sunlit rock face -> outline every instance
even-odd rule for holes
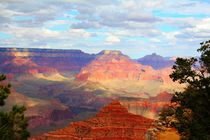
[[[135,115],[130,113],[129,114],[127,109],[121,105],[119,101],[113,101],[108,105],[101,109],[99,113],[94,117],[84,121],[76,122],[71,123],[70,125],[63,129],[58,130],[47,133],[39,137],[33,138],[30,139],[34,140],[77,140],[81,139],[86,140],[137,140],[144,140],[147,129],[153,127],[153,120],[145,118],[141,116]]]
[[[166,91],[172,93],[176,89],[182,89],[178,83],[175,83],[170,79],[169,74],[171,74],[173,70],[169,67],[161,69],[156,70],[149,66],[143,65],[129,58],[128,56],[124,55],[119,51],[114,51],[106,50],[108,51],[103,51],[97,55],[96,59],[91,62],[86,66],[81,69],[81,70],[76,76],[77,81],[84,83],[95,83],[95,89],[102,85],[108,92],[109,90],[110,95],[120,97],[126,97],[147,98],[152,97],[157,95],[161,92]]]
[[[172,66],[174,63],[176,61],[170,58],[165,58],[161,56],[156,54],[157,53],[152,53],[154,54],[144,56],[144,57],[138,59],[137,61],[142,64],[145,65],[149,65],[153,67],[155,69],[160,69],[168,67],[172,67]]]
[[[150,66],[146,66],[142,65],[135,61],[131,60],[128,56],[124,55],[119,51],[113,51],[107,50],[100,53],[99,53],[95,60],[93,61],[81,70],[79,74],[77,75],[77,79],[85,81],[97,81],[97,82],[109,80],[120,79],[133,80],[137,81],[144,80],[162,80],[162,76],[161,78],[154,69]]]
[[[11,55],[12,56],[14,57],[9,60],[5,61],[5,62],[0,64],[0,73],[8,74],[12,74],[16,76],[21,76],[27,79],[28,78],[33,76],[35,78],[44,79],[52,81],[62,81],[66,79],[60,74],[58,70],[52,67],[42,66],[39,65],[31,60],[31,58],[27,57],[26,54],[29,55],[29,53],[23,53],[23,57],[21,57],[22,52],[21,54],[19,51],[16,55],[16,52],[12,52]]]
[[[57,70],[53,68],[49,67],[42,67],[33,62],[30,58],[26,58],[16,57],[12,58],[14,59],[9,60],[2,64],[1,65],[1,71],[5,73],[20,74],[29,74],[34,75],[40,73],[57,73]]]

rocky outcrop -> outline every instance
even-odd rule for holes
[[[99,53],[95,60],[93,61],[81,70],[79,74],[77,75],[77,79],[83,81],[87,81],[98,82],[117,79],[118,80],[124,80],[122,79],[138,81],[143,80],[154,80],[163,81],[163,78],[150,66],[146,66],[142,65],[135,61],[130,59],[129,57],[124,55],[119,51],[113,51],[107,50],[100,53]]]
[[[129,113],[128,113],[127,109],[122,106],[118,101],[113,101],[113,102],[101,109],[99,113],[94,117],[84,121],[76,122],[71,123],[70,125],[63,129],[58,130],[46,133],[40,137],[32,138],[30,139],[33,140],[77,140],[81,139],[86,140],[137,140],[144,140],[147,129],[153,127],[153,120],[140,116]]]

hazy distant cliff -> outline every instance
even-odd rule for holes
[[[49,49],[37,49],[29,48],[31,49],[17,48],[0,48],[0,62],[1,64],[8,63],[8,61],[10,61],[15,58],[23,58],[22,61],[23,61],[27,58],[28,60],[29,58],[31,62],[35,63],[40,66],[45,67],[50,67],[55,68],[60,71],[77,71],[79,70],[88,63],[95,58],[95,55],[91,55],[83,52],[80,50],[69,50]]]
[[[167,58],[162,57],[162,56],[156,54],[156,53],[152,53],[154,54],[144,56],[144,57],[138,59],[137,61],[142,64],[145,65],[149,65],[151,66],[155,69],[159,69],[167,67],[171,67],[174,63],[176,61],[172,60],[171,60]]]

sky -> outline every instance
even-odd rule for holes
[[[210,39],[210,0],[0,0],[0,47],[36,48],[69,49],[79,49],[88,53],[97,53],[103,50],[119,50],[133,58],[138,58],[154,52],[163,56],[196,56],[199,54],[195,51],[200,47],[200,43]]]

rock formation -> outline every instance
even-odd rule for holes
[[[94,60],[80,71],[81,72],[77,75],[77,79],[83,81],[90,81],[97,82],[109,80],[116,80],[114,79],[122,80],[122,79],[139,81],[140,80],[157,80],[161,81],[163,79],[157,73],[151,66],[146,66],[142,65],[135,61],[130,59],[129,57],[124,55],[119,51],[113,51],[107,50],[100,53],[99,53],[95,60]]]
[[[77,122],[73,122],[68,126],[66,128],[46,133],[43,135],[39,137],[33,138],[30,139],[32,140],[81,140],[79,139],[86,140],[144,140],[147,129],[153,127],[153,120],[140,116],[129,113],[128,113],[127,109],[122,106],[119,101],[113,101],[108,105],[101,109],[99,113],[94,117],[84,121]]]
[[[79,50],[69,50],[49,49],[36,49],[32,48],[28,49],[20,48],[0,48],[0,64],[9,63],[11,63],[11,60],[15,60],[16,64],[26,63],[30,65],[30,66],[36,64],[44,68],[49,67],[57,69],[59,72],[78,71],[84,66],[88,63],[95,58],[95,55],[91,55],[83,52]],[[2,71],[6,73],[6,65],[4,65],[4,69],[0,69],[1,73]]]
[[[175,61],[171,59],[162,57],[162,56],[156,54],[156,53],[152,53],[154,54],[144,56],[144,57],[138,59],[137,61],[142,64],[144,65],[148,65],[153,67],[155,69],[159,69],[163,68],[170,67],[173,65]]]

